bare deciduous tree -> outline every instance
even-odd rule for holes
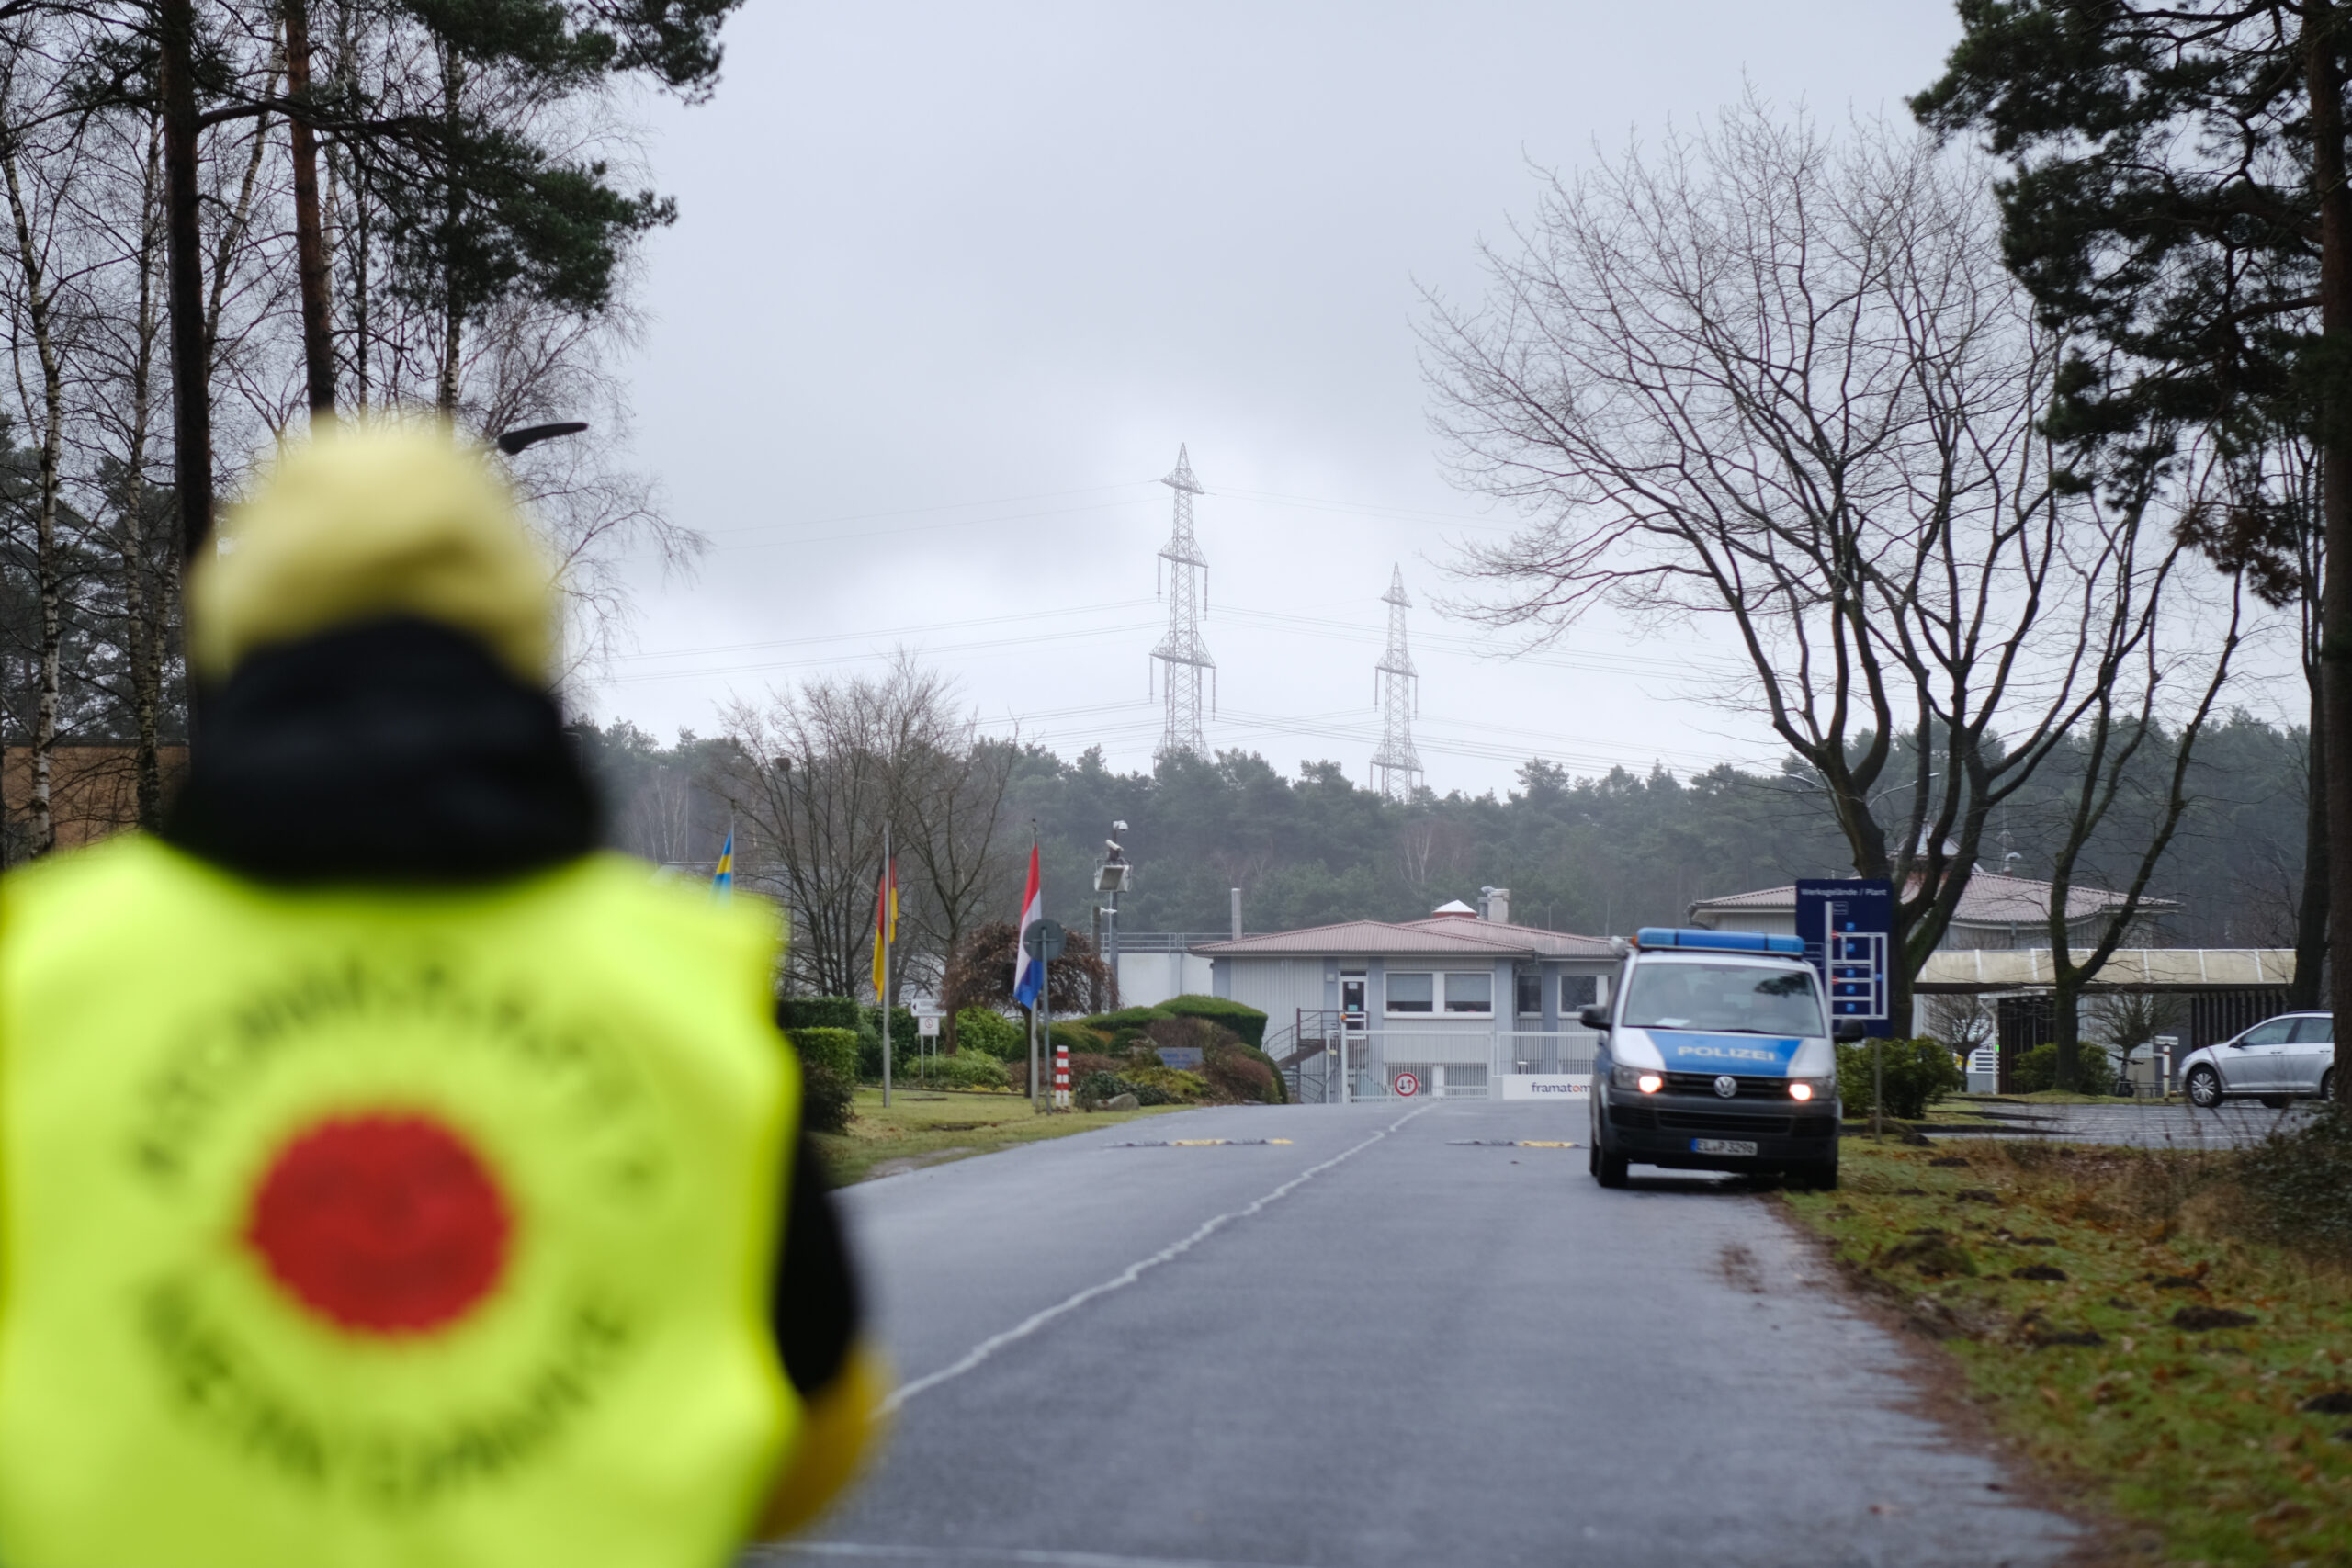
[[[899,867],[901,939],[890,987],[911,972],[936,980],[975,923],[1004,868],[997,833],[1014,748],[979,736],[969,716],[958,712],[948,679],[902,655],[884,675],[823,678],[760,704],[737,702],[722,716],[729,760],[717,771],[709,785],[735,812],[747,881],[770,887],[792,910],[794,981],[820,993],[856,997],[870,988],[871,948],[887,828]]]
[[[1555,634],[1591,606],[1610,603],[1651,626],[1712,621],[1731,629],[1771,728],[1820,782],[1860,874],[1894,884],[1896,1027],[1910,1028],[1910,980],[1941,939],[1977,858],[1988,815],[2023,784],[2138,650],[2125,632],[2154,634],[2163,581],[2134,545],[2148,497],[2118,504],[2074,481],[2041,428],[2063,349],[2003,269],[1984,174],[1909,134],[1866,123],[1842,140],[1749,100],[1701,131],[1545,186],[1536,219],[1509,249],[1487,247],[1490,294],[1472,310],[1431,299],[1430,376],[1463,483],[1522,505],[1539,520],[1502,546],[1468,551],[1463,570],[1488,592],[1476,607],[1492,622]]]

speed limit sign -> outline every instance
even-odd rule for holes
[[[1421,1086],[1416,1075],[1408,1071],[1397,1073],[1393,1081],[1394,1091],[1400,1097],[1412,1097],[1418,1094]]]

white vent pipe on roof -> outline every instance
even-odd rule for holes
[[[1241,939],[1243,932],[1241,908],[1241,890],[1238,887],[1230,889],[1230,940],[1238,941]]]
[[[1510,924],[1510,890],[1506,887],[1483,886],[1478,914],[1481,919],[1493,923]]]

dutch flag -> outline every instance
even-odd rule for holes
[[[1039,854],[1037,847],[1033,845],[1017,938],[1014,998],[1023,1007],[1035,1009],[1043,981],[1043,965],[1030,955],[1026,938],[1029,929],[1043,918]]]

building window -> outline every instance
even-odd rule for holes
[[[1563,1016],[1573,1017],[1582,1007],[1598,1002],[1598,977],[1593,976],[1563,975],[1560,978],[1560,1004]]]
[[[1447,973],[1444,977],[1444,1010],[1448,1014],[1492,1016],[1494,976],[1490,971]]]
[[[1494,976],[1490,970],[1457,972],[1388,972],[1385,976],[1385,1011],[1390,1015],[1430,1015],[1439,1011],[1457,1017],[1493,1017]]]
[[[1516,1010],[1521,1017],[1540,1016],[1543,1010],[1541,977],[1539,974],[1522,973],[1515,976]]]
[[[1385,1006],[1388,1013],[1428,1014],[1433,1011],[1435,976],[1428,973],[1404,973],[1391,972],[1385,977]]]

